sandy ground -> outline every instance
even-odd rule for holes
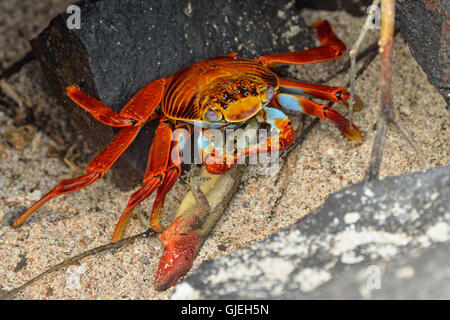
[[[48,22],[50,18],[63,11],[71,4],[77,2],[73,0],[42,0],[38,1],[30,0],[1,0],[0,5],[0,72],[6,68],[23,56],[31,49],[28,40],[38,34]]]
[[[361,180],[367,165],[374,135],[379,96],[379,58],[377,58],[357,83],[357,93],[367,105],[355,115],[355,122],[365,136],[364,144],[357,146],[348,141],[328,122],[324,121],[314,128],[302,145],[292,152],[281,174],[273,176],[261,175],[261,165],[249,167],[243,178],[240,189],[197,257],[194,268],[204,260],[224,255],[262,239],[274,232],[290,225],[320,205],[329,194]],[[113,230],[131,192],[122,192],[112,185],[107,174],[104,179],[74,194],[54,199],[43,207],[18,230],[0,225],[0,290],[12,289],[66,258],[110,241]],[[172,291],[156,292],[152,284],[161,252],[160,244],[157,238],[139,240],[131,245],[87,258],[76,264],[47,276],[15,297],[22,299],[169,299]],[[449,164],[449,151],[448,114],[444,100],[427,81],[425,75],[412,57],[403,39],[398,35],[394,50],[394,103],[400,112],[400,118],[416,139],[432,167]],[[8,130],[15,130],[11,120],[0,113],[0,141],[5,151],[0,150],[0,217],[10,210],[21,205],[29,206],[62,179],[75,175],[53,152],[55,142],[46,136],[37,132],[23,151],[16,150],[5,142]],[[395,129],[390,128],[382,166],[382,176],[398,175],[421,170],[421,165],[412,150]],[[364,19],[352,17],[342,12],[335,13],[305,10],[303,14],[309,25],[324,18],[329,20],[338,36],[350,47],[355,39]],[[347,57],[338,61],[291,68],[297,79],[320,83],[346,62]],[[178,182],[166,201],[164,225],[167,225],[187,189],[185,185]],[[132,219],[126,235],[135,234],[146,230],[138,219]],[[333,85],[344,85],[349,77],[345,74],[327,82]],[[376,41],[377,31],[371,31],[365,45]],[[151,198],[140,206],[141,211],[150,207]],[[345,107],[339,106],[338,110],[345,113]]]

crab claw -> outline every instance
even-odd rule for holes
[[[282,150],[293,144],[296,138],[296,133],[294,130],[290,120],[288,119],[279,124],[281,135],[279,141],[280,145],[280,149]]]
[[[163,254],[160,260],[155,279],[155,288],[161,291],[165,290],[172,286],[176,285],[179,280],[192,268],[193,261],[200,246],[200,236],[197,232],[193,230],[193,226],[198,225],[198,217],[194,216],[188,217],[178,217],[173,222],[159,237],[164,246]]]

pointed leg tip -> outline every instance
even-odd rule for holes
[[[351,127],[349,126],[347,127],[342,131],[345,136],[350,140],[354,142],[359,145],[360,144],[362,143],[363,137],[360,131],[356,126],[352,125]]]
[[[122,240],[122,235],[118,235],[114,233],[112,239],[111,238],[111,243],[114,243],[119,241]]]
[[[326,118],[333,122],[338,129],[350,140],[358,144],[362,143],[363,137],[359,129],[354,125],[350,125],[350,121],[331,108],[326,109]]]
[[[75,87],[71,85],[69,86],[67,86],[66,89],[66,93],[69,97],[75,93],[79,91],[80,90]]]
[[[315,23],[314,23],[313,27],[314,27],[316,28],[322,24],[329,24],[328,21],[323,19],[324,20],[320,20]]]
[[[346,90],[342,90],[341,92],[340,90],[340,100],[342,100],[338,103],[344,102],[342,101],[347,101],[350,97],[350,93],[347,91]]]

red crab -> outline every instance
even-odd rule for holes
[[[231,160],[215,149],[215,143],[208,134],[200,135],[199,144],[202,151],[202,158],[207,170],[212,173],[223,173],[230,169],[240,157],[253,152],[270,152],[271,148],[283,149],[292,144],[295,138],[295,132],[288,117],[283,113],[282,109],[300,111],[324,119],[330,119],[344,135],[351,140],[359,142],[363,137],[355,126],[350,126],[348,120],[331,108],[309,100],[304,97],[318,98],[339,103],[349,98],[349,94],[344,88],[298,82],[279,77],[268,68],[283,64],[308,64],[340,58],[347,48],[335,35],[327,21],[319,21],[315,26],[321,46],[297,52],[268,55],[255,59],[240,58],[234,53],[201,61],[168,77],[152,81],[136,93],[119,113],[113,112],[110,108],[73,86],[67,87],[67,95],[76,103],[100,122],[113,127],[123,127],[106,147],[88,164],[86,174],[60,183],[13,222],[13,227],[19,227],[31,213],[53,197],[73,192],[87,186],[102,177],[128,147],[145,124],[153,119],[160,119],[150,151],[147,168],[143,180],[144,185],[131,196],[113,234],[113,241],[120,240],[134,207],[155,191],[157,192],[150,219],[150,225],[158,234],[163,232],[160,220],[165,197],[181,174],[181,158],[186,141],[195,130],[205,131],[211,128],[236,128],[252,118],[263,124],[270,126],[272,131],[278,133],[279,145],[272,146],[269,139],[239,154],[234,154]],[[175,221],[160,237],[164,244],[165,250],[157,272],[156,287],[162,290],[172,285],[189,270],[198,247],[198,237],[180,227],[180,221]],[[175,130],[183,127],[187,130]]]

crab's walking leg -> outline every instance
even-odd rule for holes
[[[333,32],[330,25],[325,19],[316,23],[315,26],[317,34],[322,46],[296,52],[276,54],[261,57],[254,60],[268,67],[272,67],[285,64],[308,64],[336,59],[340,58],[346,50],[346,46]]]
[[[331,107],[313,102],[304,98],[284,93],[277,93],[271,103],[282,107],[289,110],[298,111],[318,117],[322,119],[328,119],[333,122],[342,133],[349,139],[356,142],[360,142],[362,140],[362,136],[359,130],[356,126],[351,126],[348,120],[333,109]]]
[[[157,194],[150,221],[152,228],[159,233],[163,230],[160,224],[161,211],[165,196],[170,190],[180,175],[181,171],[181,153],[187,137],[180,134],[175,137],[177,139],[172,144],[173,136],[173,131],[171,126],[163,119],[158,126],[150,151],[147,168],[144,178],[144,186],[130,196],[128,203],[121,216],[114,232],[112,241],[117,241],[122,238],[125,228],[132,214],[134,208],[158,188]]]
[[[170,149],[172,134],[172,129],[170,125],[162,119],[158,126],[150,149],[147,167],[144,177],[144,186],[131,195],[127,204],[117,224],[114,232],[112,241],[117,241],[121,239],[127,223],[132,214],[134,207],[144,200],[148,196],[154,192],[164,179],[165,172],[170,154]]]
[[[349,92],[342,87],[333,87],[324,85],[304,83],[283,78],[279,78],[280,91],[297,95],[304,95],[315,98],[322,99],[333,102],[337,103],[341,103],[349,98]]]
[[[68,86],[66,89],[67,95],[82,108],[91,114],[97,120],[107,125],[115,127],[139,126],[148,120],[160,102],[164,91],[164,86],[167,81],[163,78],[151,82],[136,93],[119,113],[117,113],[96,99],[73,86]]]
[[[87,173],[79,177],[62,181],[52,190],[48,193],[25,212],[18,217],[13,223],[13,227],[19,227],[27,218],[33,212],[39,207],[49,200],[57,196],[73,192],[86,187],[97,179],[102,177],[120,156],[128,147],[134,139],[139,131],[141,127],[128,127],[126,128],[122,128],[109,144],[87,165]]]
[[[172,138],[171,156],[166,170],[166,174],[164,180],[158,188],[152,211],[150,218],[150,226],[157,232],[162,232],[163,229],[160,223],[164,201],[167,194],[181,175],[181,159],[185,145],[189,138],[189,131],[181,128],[174,131]]]

